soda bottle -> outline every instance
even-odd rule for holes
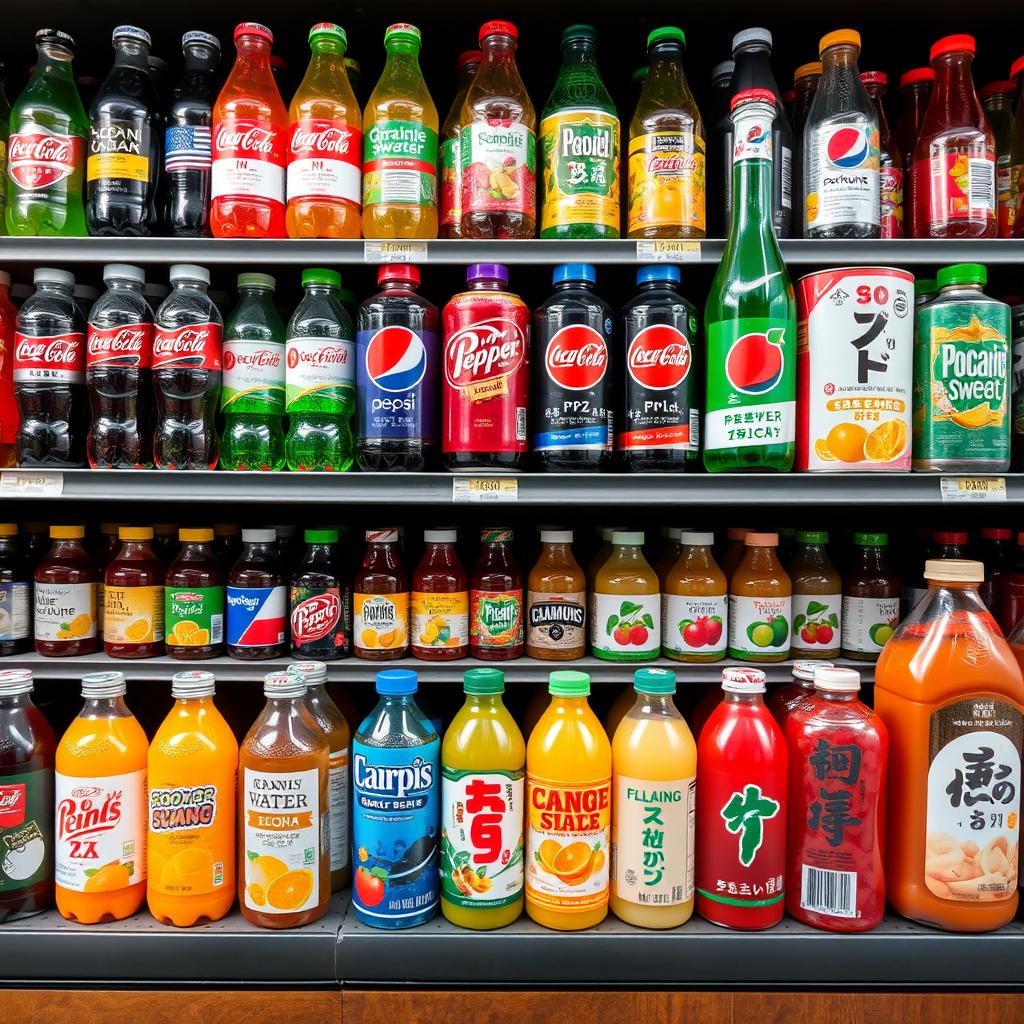
[[[84,465],[88,404],[85,386],[85,324],[83,314],[73,298],[74,276],[67,271],[38,267],[33,275],[36,290],[23,304],[17,315],[14,348],[13,377],[20,418],[16,447],[18,465],[24,467],[72,468]]]
[[[17,309],[10,298],[10,275],[5,271],[0,271],[0,469],[16,465],[16,445],[19,422],[19,414],[14,389],[13,367]]]
[[[164,567],[152,549],[153,531],[151,527],[123,527],[119,528],[120,551],[107,566],[104,575],[104,604],[103,629],[104,651],[109,657],[131,659],[159,656],[164,650]]]
[[[615,107],[602,79],[595,57],[597,31],[589,25],[572,25],[563,31],[561,39],[562,63],[558,78],[544,109],[540,126],[543,193],[540,234],[542,238],[619,238],[620,166],[619,162],[620,126]]]
[[[880,238],[902,238],[904,233],[904,180],[902,158],[893,140],[884,105],[888,79],[886,73],[874,71],[861,73],[860,78],[874,106],[879,126]]]
[[[456,471],[484,468],[515,471],[523,467],[527,451],[527,400],[529,372],[530,315],[520,296],[507,292],[508,268],[496,263],[471,264],[467,271],[468,290],[455,295],[444,308],[444,380],[442,386],[442,448],[445,468]],[[473,214],[466,212],[464,227]]]
[[[276,546],[276,535],[274,529],[244,529],[242,533],[243,549],[227,578],[226,603],[226,628],[227,654],[241,660],[263,660],[282,657],[287,653],[286,630],[287,608],[287,590]]]
[[[895,142],[902,160],[904,172],[905,237],[918,237],[913,199],[914,152],[921,125],[929,102],[935,79],[935,73],[930,67],[913,69],[904,73],[900,79],[901,102],[900,115],[895,128]]]
[[[439,238],[461,238],[462,200],[462,172],[460,148],[461,125],[460,119],[465,99],[482,61],[481,50],[468,50],[459,55],[457,67],[459,87],[440,132],[440,184],[439,207]]]
[[[381,291],[359,306],[356,360],[356,395],[357,401],[356,454],[359,468],[365,471],[424,471],[433,464],[437,446],[438,370],[440,358],[439,317],[438,308],[415,292],[420,283],[420,269],[404,263],[381,266],[377,279]]]
[[[1002,238],[1012,237],[1015,208],[1012,183],[1012,152],[1013,102],[1016,95],[1016,86],[1012,80],[990,82],[980,90],[978,95],[995,138],[996,146],[996,176],[998,236]]]
[[[970,35],[952,35],[939,40],[931,47],[930,60],[936,76],[932,98],[926,110],[914,151],[913,190],[917,235],[924,238],[997,237],[996,158],[995,138],[975,91],[971,70],[976,41]]]
[[[0,59],[0,136],[4,140],[0,145],[0,237],[7,234],[5,213],[6,209],[8,168],[7,163],[7,143],[10,127],[10,117],[11,109],[5,90],[7,75],[6,65]]]
[[[289,108],[286,227],[289,237],[358,239],[361,229],[360,193],[361,181],[361,114],[342,61],[348,43],[343,28],[323,21],[313,26],[308,37],[311,53],[309,66]]]
[[[86,454],[91,468],[148,468],[152,466],[152,437],[153,395],[150,381],[153,335],[153,313],[142,292],[146,273],[140,268],[124,264],[107,264],[102,271],[107,289],[90,310],[87,326],[85,381],[92,412],[86,443]]]
[[[792,126],[798,151],[802,148],[803,133],[814,97],[820,84],[823,68],[820,61],[812,61],[798,67],[794,73],[794,89],[796,93],[796,100],[792,117]]]
[[[642,266],[635,275],[640,292],[620,313],[626,352],[621,354],[619,399],[622,427],[615,440],[620,462],[627,471],[681,471],[695,466],[699,447],[699,410],[698,371],[693,372],[699,335],[697,308],[679,293],[680,273],[678,266]]]
[[[75,44],[71,36],[59,30],[41,29],[36,34],[37,59],[34,72],[12,107],[9,120],[10,134],[7,143],[7,172],[11,181],[5,212],[7,233],[22,236],[82,236],[87,233],[82,191],[89,122],[76,89],[71,67]]]
[[[515,61],[518,33],[516,26],[509,21],[489,21],[482,26],[479,34],[482,62],[466,96],[461,115],[460,154],[462,169],[462,238],[533,238],[536,224],[536,113]]]
[[[709,237],[720,238],[725,236],[728,224],[724,209],[731,202],[726,191],[731,187],[731,123],[729,105],[733,93],[732,78],[735,68],[735,61],[727,60],[713,66],[711,78],[711,101],[707,108],[707,125],[711,141],[706,156],[706,179],[719,184],[721,200],[714,202],[706,210],[706,228]]]
[[[612,341],[613,309],[594,294],[597,273],[591,264],[574,263],[556,266],[552,277],[557,292],[534,312],[535,339],[541,350],[534,366],[531,442],[534,464],[543,471],[606,470],[610,462],[613,440],[612,382],[609,367]]]
[[[210,200],[212,165],[211,129],[213,104],[216,98],[216,73],[222,52],[218,37],[199,31],[189,31],[182,36],[182,44],[185,66],[174,92],[174,99],[167,114],[164,141],[164,176],[165,190],[164,225],[171,235],[179,237],[204,237],[210,234]]]
[[[341,278],[336,271],[310,268],[302,273],[302,283],[305,293],[287,325],[286,358],[286,409],[289,425],[285,443],[286,462],[290,470],[322,470],[344,472],[352,465],[354,445],[350,421],[355,405],[353,324],[339,297]]]
[[[362,228],[365,238],[437,238],[437,204],[438,115],[419,67],[418,56],[421,45],[421,32],[413,25],[401,23],[390,26],[385,33],[386,64],[367,104],[363,119],[366,130],[363,138]]]
[[[153,350],[153,376],[156,405],[156,424],[154,434],[154,460],[157,467],[163,469],[212,469],[217,463],[217,440],[214,423],[221,383],[222,349],[222,321],[220,313],[207,293],[211,275],[205,268],[189,264],[175,264],[170,267],[169,277],[174,290],[156,311]]]
[[[224,328],[221,410],[224,426],[220,448],[220,464],[225,470],[282,470],[285,461],[283,419],[285,402],[285,326],[273,301],[276,283],[272,275],[246,273],[238,275],[239,300]]]
[[[774,117],[775,98],[768,90],[749,90],[737,94],[732,101],[735,130],[732,221],[726,247],[710,291],[705,314],[708,346],[704,465],[709,472],[749,469],[787,472],[792,468],[795,450],[796,336],[796,306],[794,292],[768,217],[771,206],[771,136],[767,120]],[[813,139],[822,93],[819,89],[805,137]],[[842,43],[837,49],[854,49]]]
[[[164,593],[166,652],[172,658],[179,660],[195,660],[211,658],[223,652],[225,592],[225,573],[213,550],[214,532],[208,528],[185,528],[178,531],[181,548],[166,570]]]
[[[257,23],[245,22],[236,27],[234,37],[237,53],[236,62],[217,98],[213,113],[213,153],[210,224],[214,237],[285,238],[285,173],[288,114],[271,72],[269,58],[273,36],[269,29]]]
[[[303,532],[307,551],[290,579],[289,613],[291,636],[291,652],[294,657],[333,660],[348,657],[351,646],[351,590],[343,574],[337,549],[338,531],[334,529],[308,529]]]
[[[366,551],[353,583],[353,632],[355,657],[370,660],[396,660],[406,653],[409,643],[409,586],[398,548],[398,531],[394,529],[365,531]]]
[[[505,529],[484,529],[480,536],[482,547],[470,581],[470,652],[473,657],[482,660],[512,660],[521,656],[525,646],[523,577],[511,549],[513,531]]]
[[[459,559],[456,548],[457,532],[453,529],[426,529],[424,533],[424,553],[413,575],[411,595],[411,642],[413,657],[428,661],[450,661],[467,656],[469,647],[469,595],[467,575]]]
[[[32,649],[32,625],[31,620],[32,588],[31,569],[25,556],[18,544],[18,527],[16,523],[2,523],[0,527],[0,657],[24,653]]]
[[[1024,55],[1013,62],[1010,72],[1010,78],[1015,83],[1017,95],[1011,134],[1011,172],[1013,207],[1013,237],[1024,237]]]
[[[147,60],[152,40],[148,33],[134,26],[122,25],[113,31],[115,63],[91,104],[89,145],[87,161],[87,222],[90,235],[149,236],[157,228],[156,197],[159,168],[159,128],[156,122],[159,101],[148,72]]]
[[[852,30],[839,30],[823,36],[818,47],[823,69],[821,82],[816,92],[805,125],[803,146],[804,238],[876,238],[880,232],[879,147],[879,125],[874,105],[860,80],[857,61],[860,50],[860,34]]]

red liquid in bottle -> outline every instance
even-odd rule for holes
[[[409,597],[407,576],[399,558],[397,529],[366,531],[367,550],[353,584],[353,644],[355,657],[371,660],[396,660],[406,655],[409,643]]]
[[[411,636],[413,657],[427,661],[451,661],[467,656],[469,641],[469,600],[467,575],[458,557],[456,549],[457,533],[453,530],[425,530],[426,549],[413,575],[411,610]]]
[[[45,656],[75,656],[93,653],[97,650],[97,596],[98,574],[95,564],[83,546],[84,528],[80,526],[54,526],[50,528],[52,546],[35,570],[34,605],[35,652]]]
[[[900,154],[904,171],[904,209],[905,217],[904,232],[906,237],[917,237],[916,225],[912,195],[912,184],[914,153],[921,126],[935,80],[935,72],[929,68],[916,68],[904,73],[900,80],[901,102],[900,114],[894,130],[895,144]]]
[[[151,546],[154,531],[149,527],[120,527],[121,549],[106,569],[104,580],[104,650],[109,657],[131,659],[152,657],[164,654],[164,568]]]
[[[470,588],[470,644],[472,656],[482,660],[511,660],[522,656],[525,647],[523,585],[521,571],[513,556],[510,546],[513,536],[512,530],[484,530],[481,535],[483,547],[473,573]]]

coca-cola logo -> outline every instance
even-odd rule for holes
[[[271,159],[274,150],[275,134],[274,128],[254,124],[246,126],[218,126],[216,138],[216,148],[220,151],[226,151],[257,156],[262,159]]]
[[[148,366],[150,361],[150,353],[152,342],[152,324],[137,323],[109,328],[101,328],[89,323],[87,342],[86,361],[89,366],[101,363],[130,367]]]
[[[12,828],[22,823],[25,817],[26,803],[26,785],[21,783],[0,786],[0,828]]]
[[[549,378],[562,388],[579,391],[592,389],[604,378],[608,364],[608,351],[606,341],[599,332],[587,325],[578,324],[564,327],[557,331],[548,342],[545,354],[545,365]]]
[[[153,343],[153,363],[154,369],[164,366],[171,366],[212,369],[219,370],[221,366],[221,326],[213,323],[206,323],[169,330],[157,326]]]
[[[642,387],[654,390],[668,390],[679,386],[686,378],[691,368],[692,358],[690,345],[685,335],[675,327],[667,324],[656,324],[642,329],[631,341],[627,354],[627,369],[632,379]]]
[[[84,371],[85,340],[83,334],[77,332],[51,336],[33,337],[17,332],[15,336],[13,369],[16,380],[55,380],[74,381],[80,379]]]
[[[290,152],[293,157],[301,156],[306,157],[346,158],[352,153],[356,139],[356,133],[344,123],[300,121],[292,126],[290,141]]]
[[[12,180],[22,188],[33,190],[48,187],[69,176],[80,166],[84,156],[84,139],[77,136],[55,134],[35,125],[36,130],[11,134],[8,141],[8,172]]]
[[[275,370],[280,367],[281,359],[281,352],[277,349],[264,348],[253,350],[237,350],[228,346],[223,353],[223,367],[225,371],[232,371],[237,366],[243,369],[266,369]]]
[[[123,795],[121,790],[105,791],[96,787],[79,787],[58,804],[56,817],[58,838],[63,841],[98,835],[116,828],[121,819]]]
[[[457,389],[490,379],[514,374],[524,362],[525,338],[523,331],[515,321],[507,318],[494,318],[469,325],[453,333],[446,341],[445,360],[446,381],[450,387]]]
[[[341,607],[339,595],[330,592],[310,597],[296,606],[291,612],[291,626],[293,642],[297,644],[307,643],[324,638],[335,628],[339,620]]]

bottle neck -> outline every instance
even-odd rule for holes
[[[149,50],[141,41],[124,39],[117,42],[115,46],[115,66],[126,67],[132,67],[148,74],[148,60]]]
[[[112,278],[106,281],[108,289],[112,291],[130,292],[142,296],[143,284],[133,279]]]
[[[773,106],[766,104],[749,104],[733,112],[733,136],[738,153],[734,152],[732,172],[732,202],[731,223],[724,262],[737,260],[741,246],[754,248],[763,255],[752,263],[763,262],[765,252],[779,252],[771,222],[772,201],[772,142]],[[759,143],[744,143],[753,135],[762,139]],[[777,262],[781,266],[781,255]]]
[[[98,698],[92,697],[85,698],[83,707],[78,717],[87,719],[110,718],[123,718],[132,717],[124,702],[123,694],[118,696]]]
[[[324,284],[310,284],[305,286],[305,297],[310,298],[315,298],[328,297],[337,292],[332,286]]]
[[[723,691],[723,703],[739,706],[764,706],[763,693],[737,693],[729,691]]]
[[[829,72],[838,69],[856,69],[860,49],[852,45],[838,45],[829,48],[822,54],[821,59],[823,66],[823,77],[827,76]]]
[[[512,60],[517,46],[516,40],[507,35],[494,35],[485,38],[481,43],[481,47],[484,61],[488,63],[506,62]]]
[[[37,45],[37,68],[36,73],[57,74],[67,76],[70,80],[73,54],[70,50],[57,44],[44,42]]]
[[[198,694],[192,693],[184,695],[177,695],[172,692],[172,696],[175,697],[179,710],[192,712],[204,708],[212,702],[213,692],[204,693]]]
[[[642,709],[645,717],[683,718],[675,705],[673,694],[654,694],[637,691],[634,706],[634,710]]]
[[[691,568],[712,568],[713,559],[710,547],[702,545],[684,545],[681,550],[685,557],[687,566]]]
[[[196,43],[185,47],[185,72],[204,71],[212,71],[219,61],[219,53],[211,47],[205,44]]]
[[[861,564],[864,569],[869,570],[880,570],[884,567],[885,557],[885,550],[884,546],[866,545],[861,548]]]
[[[182,280],[173,282],[173,290],[176,292],[192,292],[207,296],[207,283],[188,280]]]
[[[542,556],[542,560],[559,560],[564,562],[572,560],[573,556],[570,544],[563,542],[548,542],[544,544]]]
[[[495,278],[478,278],[468,283],[469,290],[480,291],[486,290],[491,291],[502,291],[506,287],[505,283]]]
[[[459,79],[461,88],[467,89],[475,77],[480,67],[479,63],[474,62],[464,65],[460,71]]]
[[[22,693],[10,694],[0,694],[0,708],[9,709],[21,708],[26,706],[30,701],[31,690]]]
[[[649,51],[649,71],[645,91],[649,87],[654,87],[654,83],[658,82],[659,93],[663,84],[658,80],[676,80],[682,75],[682,56],[681,49],[677,43],[671,42],[665,42],[653,45]]]
[[[466,694],[465,699],[465,706],[472,712],[488,713],[496,711],[503,706],[502,694],[497,693],[495,694]]]
[[[149,541],[137,540],[126,540],[121,542],[122,546],[118,556],[119,559],[156,560]]]
[[[974,93],[974,86],[971,72],[972,58],[970,54],[961,51],[941,55],[931,63],[936,75],[935,87],[943,92],[946,97],[968,96]]]
[[[832,703],[852,703],[856,700],[858,695],[857,691],[847,691],[839,692],[820,689],[815,689],[816,695],[823,700]]]
[[[214,557],[213,546],[213,542],[191,541],[187,541],[182,543],[178,556],[178,560],[189,561],[195,561],[207,559],[211,559]]]
[[[50,555],[53,557],[85,556],[85,550],[82,541],[78,539],[63,539],[53,539]]]
[[[363,564],[363,568],[370,568],[380,561],[384,562],[386,566],[391,567],[397,566],[397,560],[394,550],[394,544],[391,542],[374,542],[369,545]]]
[[[763,570],[774,569],[778,568],[776,553],[774,548],[765,546],[748,546],[745,560],[751,569]]]
[[[613,545],[612,553],[610,557],[618,561],[633,562],[643,559],[643,554],[642,547],[638,545],[626,544]]]
[[[252,561],[266,561],[276,557],[277,551],[275,542],[244,542],[241,560]]]
[[[596,66],[596,53],[594,45],[590,40],[576,39],[565,44],[562,48],[562,67],[566,68],[583,65]]]
[[[237,56],[236,61],[236,66],[243,63],[271,75],[270,58],[270,44],[261,38],[253,36],[242,36],[236,43]]]
[[[44,282],[36,283],[35,290],[36,294],[51,295],[65,301],[74,301],[73,292],[73,288],[65,285],[54,282]]]
[[[387,46],[386,64],[384,74],[399,73],[410,73],[419,74],[420,70],[418,58],[419,47],[403,41],[390,41]]]

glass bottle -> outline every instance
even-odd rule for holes
[[[398,548],[398,531],[394,529],[366,530],[365,537],[367,546],[361,567],[356,573],[353,585],[353,644],[355,657],[370,660],[397,660],[405,655],[409,645],[409,586]]]
[[[895,126],[895,142],[902,159],[904,171],[904,187],[905,237],[919,237],[917,227],[913,194],[914,151],[934,84],[935,73],[930,66],[911,70],[902,74],[900,80],[901,105],[900,114]]]
[[[605,660],[628,662],[648,661],[658,657],[662,635],[660,585],[657,575],[643,554],[644,533],[637,531],[615,531],[611,538],[611,551],[594,578],[590,628],[592,652],[595,657]]]
[[[791,645],[792,585],[790,577],[777,559],[778,533],[749,533],[745,536],[746,554],[730,579],[728,655],[739,660],[763,663],[784,661],[789,655]]]
[[[858,532],[853,536],[854,554],[844,572],[841,623],[841,650],[844,657],[865,661],[875,661],[899,623],[900,610],[901,582],[887,556],[887,534]]]
[[[726,652],[728,632],[728,580],[712,555],[713,534],[683,531],[678,559],[666,570],[662,586],[662,650],[665,656],[680,662],[705,663],[721,660]]]
[[[154,530],[150,527],[120,527],[121,549],[108,566],[104,575],[104,608],[103,633],[105,653],[112,658],[144,658],[158,656],[164,652],[164,567],[151,548]]]
[[[1013,80],[989,82],[978,94],[995,139],[996,151],[996,179],[998,238],[1012,237],[1014,217],[1016,206],[1013,190],[1012,167],[1012,135],[1014,115],[1013,108],[1017,90]]]
[[[894,141],[885,110],[884,100],[888,79],[884,72],[873,71],[861,73],[860,78],[875,108],[879,127],[880,238],[901,238],[904,234],[904,174],[902,157]]]
[[[482,53],[478,50],[468,50],[459,55],[457,66],[459,85],[451,106],[441,128],[440,141],[439,238],[461,238],[462,200],[461,127],[461,116],[466,97],[482,61]]]
[[[411,599],[411,642],[413,656],[424,661],[449,661],[466,657],[469,652],[469,601],[468,578],[456,552],[457,531],[453,529],[429,529],[424,531],[425,550],[413,576]]]
[[[480,532],[482,547],[470,581],[470,652],[473,657],[483,660],[510,660],[520,657],[524,650],[524,600],[522,575],[511,549],[513,531],[506,529],[488,529]]]
[[[164,592],[166,655],[179,660],[198,660],[211,658],[223,653],[225,596],[225,572],[214,551],[214,530],[207,528],[182,528],[178,534],[182,546],[166,572]]]
[[[36,567],[34,575],[34,615],[33,628],[36,653],[46,656],[78,656],[95,652],[97,647],[97,594],[98,572],[83,544],[84,526],[50,526],[51,548]]]
[[[227,577],[226,600],[226,649],[229,656],[242,660],[264,660],[283,657],[287,651],[287,589],[277,550],[275,530],[271,529],[247,529],[242,531],[243,549]]]
[[[587,638],[585,577],[572,552],[573,531],[567,530],[542,530],[540,536],[542,549],[528,577],[526,654],[530,657],[550,661],[570,661],[585,656]]]
[[[840,577],[829,557],[827,549],[829,534],[823,531],[799,531],[796,536],[798,547],[787,569],[791,579],[793,595],[792,600],[793,632],[791,647],[794,657],[809,659],[826,659],[838,656],[840,650],[841,626],[842,586]]]
[[[291,652],[294,657],[334,660],[350,655],[352,627],[351,618],[352,595],[340,563],[337,549],[338,533],[337,529],[315,529],[304,531],[305,553],[291,577],[290,588],[290,616]]]

